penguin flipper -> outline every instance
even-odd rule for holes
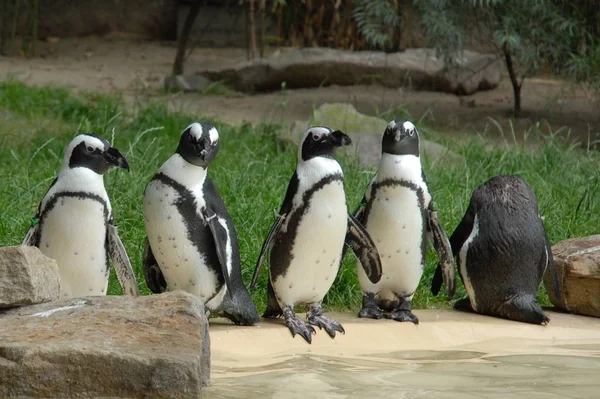
[[[455,257],[458,253],[471,233],[473,227],[475,215],[475,203],[472,199],[466,212],[458,226],[457,226],[449,240],[452,256]],[[438,263],[435,273],[432,280],[431,292],[435,296],[439,293],[443,280],[443,273],[442,264]]]
[[[452,249],[448,238],[444,230],[439,221],[437,213],[433,206],[433,202],[431,200],[428,211],[428,225],[433,237],[433,244],[439,259],[439,263],[434,277],[437,276],[437,284],[439,284],[439,280],[441,276],[446,286],[448,300],[454,297],[456,287],[455,284],[455,273],[453,255]],[[438,291],[435,293],[439,292],[439,287],[436,286]]]
[[[286,218],[287,214],[282,214],[277,216],[273,225],[270,230],[268,235],[264,242],[258,259],[255,268],[251,282],[250,287],[251,290],[254,289],[257,280],[266,254],[272,247],[274,238],[277,234],[282,224]]]
[[[546,263],[541,271],[541,276],[542,278],[546,268],[549,268],[552,275],[553,285],[554,294],[556,298],[560,298],[560,287],[558,274],[553,256],[549,239],[547,233],[544,228],[545,239],[546,243],[545,244],[546,259]]]
[[[148,287],[152,293],[159,294],[165,292],[167,288],[166,280],[154,256],[147,237],[146,236],[144,243],[144,250],[142,262],[145,281]]]
[[[44,199],[39,203],[37,212],[35,216],[31,221],[31,225],[21,245],[30,246],[38,246],[40,238],[40,224],[39,224],[43,211]],[[51,183],[44,197],[45,198],[56,183],[59,177],[55,177]]]
[[[233,270],[233,255],[232,240],[228,233],[230,233],[225,219],[218,216],[216,212],[211,208],[207,206],[202,211],[213,237],[215,244],[217,255],[229,294],[232,295],[233,291],[233,286],[231,274]],[[229,251],[229,257],[227,254]]]
[[[353,215],[348,214],[348,227],[345,242],[353,251],[359,260],[367,276],[372,283],[375,284],[381,279],[382,273],[382,268],[380,256],[374,242],[365,228]]]
[[[29,229],[21,245],[28,246],[38,246],[39,244],[40,232],[39,224],[34,222],[30,228]],[[32,219],[37,221],[37,219],[36,218]]]
[[[140,292],[134,272],[128,256],[119,235],[116,227],[112,219],[108,222],[107,233],[107,238],[109,255],[111,259],[119,281],[123,290],[124,295],[130,295],[139,296]]]

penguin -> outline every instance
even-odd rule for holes
[[[420,158],[420,138],[418,130],[411,121],[393,120],[387,125],[382,138],[382,153],[378,171],[369,183],[364,196],[355,214],[356,219],[363,224],[373,239],[381,257],[383,272],[382,279],[377,283],[373,283],[364,272],[359,258],[357,265],[358,278],[363,294],[363,304],[358,316],[368,318],[380,319],[384,317],[398,321],[408,321],[418,324],[418,317],[411,312],[412,299],[422,276],[426,259],[427,241],[432,241],[444,271],[443,275],[448,288],[448,294],[451,298],[454,293],[454,266],[449,242],[446,234],[440,223],[422,168]]]
[[[111,260],[125,295],[139,295],[139,288],[128,256],[118,234],[110,202],[104,186],[103,175],[115,166],[130,171],[126,158],[103,138],[90,132],[76,136],[65,149],[62,167],[42,200],[22,245],[35,246],[47,256],[57,261],[61,284],[61,298],[68,298],[106,295],[109,278],[109,260]]]
[[[310,344],[315,331],[313,325],[325,330],[332,339],[337,332],[345,333],[344,327],[337,321],[324,316],[321,302],[331,287],[339,270],[345,242],[362,261],[366,274],[371,281],[376,282],[381,278],[381,264],[376,247],[363,226],[348,212],[343,182],[343,173],[340,165],[333,157],[334,148],[351,144],[351,139],[341,131],[317,126],[306,130],[299,146],[297,167],[290,181],[278,215],[261,249],[252,280],[251,289],[255,286],[266,253],[270,250],[270,261],[268,291],[268,305],[262,317],[273,318],[283,316],[292,336],[299,334]],[[300,319],[293,310],[296,305],[308,305],[307,323]]]
[[[222,199],[207,173],[209,164],[215,159],[220,147],[219,133],[215,127],[207,123],[192,123],[182,133],[176,152],[165,162],[147,185],[144,196],[144,218],[147,235],[144,246],[143,265],[145,279],[150,290],[156,294],[167,291],[182,290],[198,296],[203,302],[210,313],[222,314],[237,325],[253,325],[259,322],[258,312],[243,283],[238,242],[235,228]]]
[[[536,300],[536,294],[546,268],[550,267],[553,278],[554,289],[558,292],[558,279],[549,240],[539,213],[538,205],[534,192],[524,180],[517,176],[498,175],[490,179],[476,188],[472,194],[466,213],[450,238],[451,249],[457,260],[460,276],[468,294],[466,298],[457,301],[454,306],[457,310],[473,312],[533,324],[546,324],[550,320]],[[441,270],[439,264],[432,282],[432,294],[437,295],[442,284]]]

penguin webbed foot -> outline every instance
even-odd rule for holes
[[[413,323],[418,326],[419,320],[417,316],[413,314],[411,310],[401,309],[394,309],[393,311],[384,314],[385,318],[401,322],[405,322],[408,321]]]
[[[401,298],[401,302],[398,307],[397,307],[390,312],[383,314],[385,318],[401,322],[405,322],[408,321],[413,323],[418,326],[419,320],[417,316],[412,313],[411,308],[411,301],[407,300],[402,300]]]
[[[312,334],[316,333],[315,329],[309,324],[298,317],[291,308],[283,308],[283,314],[285,321],[285,323],[288,327],[294,338],[296,334],[302,336],[310,345],[312,342]]]
[[[309,323],[318,327],[325,330],[330,337],[333,338],[335,337],[337,331],[345,334],[345,330],[339,322],[335,320],[323,315],[323,311],[321,306],[315,306],[310,309],[307,315],[307,319]]]
[[[378,307],[373,294],[369,293],[363,295],[363,304],[361,309],[358,314],[358,318],[365,318],[380,319],[383,317],[383,313]]]

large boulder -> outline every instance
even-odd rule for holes
[[[444,61],[436,56],[434,50],[424,48],[410,49],[396,53],[365,51],[354,52],[327,48],[285,48],[268,57],[242,62],[232,66],[198,71],[197,73],[213,81],[223,81],[240,91],[267,91],[280,90],[283,81],[290,88],[319,87],[325,85],[351,85],[369,83],[376,83],[389,87],[409,87],[416,90],[440,91],[461,94],[471,94],[479,90],[493,89],[500,83],[502,71],[502,62],[494,54],[482,54],[466,50],[456,61],[458,67],[450,70],[445,67]]]
[[[159,397],[180,398],[201,397],[201,386],[209,384],[210,368],[210,344],[208,332],[208,321],[201,301],[196,296],[178,291],[159,295],[137,297],[129,296],[111,296],[82,298],[9,310],[0,315],[0,397]]]
[[[381,155],[381,137],[389,122],[380,118],[361,114],[352,104],[338,103],[326,103],[314,111],[312,117],[306,121],[296,121],[291,125],[286,138],[298,144],[304,131],[310,126],[320,125],[343,131],[352,138],[353,143],[346,151],[357,156],[362,166],[373,167],[378,165]],[[443,146],[437,143],[424,139],[421,130],[421,156],[431,163],[446,162],[464,162],[464,158]]]
[[[554,290],[552,276],[549,269],[544,274],[544,283],[552,303],[558,308],[565,311],[588,316],[600,317],[600,235],[568,239],[560,242],[552,247],[555,262],[559,281],[560,295],[557,296]]]
[[[27,246],[11,246],[9,247],[0,247],[0,309],[36,304],[58,300],[60,296],[60,277],[56,261],[44,255],[37,247]]]

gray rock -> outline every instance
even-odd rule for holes
[[[410,49],[397,53],[362,51],[353,52],[328,48],[287,48],[279,51],[268,57],[239,63],[236,65],[198,71],[198,74],[215,81],[223,81],[241,91],[266,91],[281,90],[281,82],[286,82],[288,88],[319,87],[325,85],[351,85],[369,83],[377,83],[387,87],[409,87],[415,90],[439,91],[460,94],[471,94],[477,91],[495,88],[500,82],[503,65],[495,54],[482,54],[466,50],[457,61],[458,67],[449,71],[441,58],[437,58],[433,50],[424,48]]]
[[[37,247],[25,246],[0,247],[0,309],[36,304],[58,300],[60,296],[60,277],[56,261],[44,255]]]
[[[381,136],[389,121],[359,113],[352,104],[328,103],[314,111],[310,121],[296,121],[291,125],[286,138],[297,144],[305,130],[310,126],[321,125],[344,131],[352,138],[354,144],[345,151],[358,157],[361,164],[368,167],[378,166],[381,155]],[[421,138],[421,156],[432,164],[440,162],[464,162],[464,158],[437,143]]]
[[[208,333],[208,321],[201,301],[193,295],[178,291],[157,295],[136,297],[128,296],[114,296],[79,298],[9,310],[0,314],[0,397],[159,397],[180,398],[201,397],[201,387],[210,383],[210,343]]]
[[[600,235],[574,238],[561,241],[552,247],[559,281],[560,295],[557,296],[554,290],[550,270],[546,270],[544,277],[544,283],[551,301],[555,307],[565,311],[588,316],[600,317]]]
[[[176,75],[174,76],[167,76],[165,79],[164,86],[167,91],[201,92],[207,89],[212,82],[208,79],[202,76],[198,75]]]

